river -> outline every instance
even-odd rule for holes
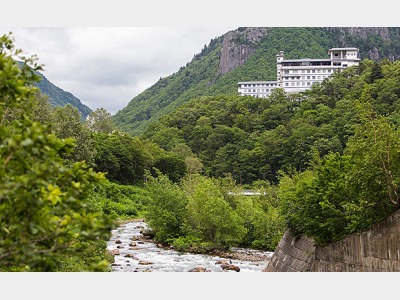
[[[233,248],[233,252],[264,257],[265,259],[259,261],[238,259],[230,259],[209,255],[178,252],[172,249],[165,249],[157,246],[154,242],[144,239],[140,231],[147,228],[147,224],[140,220],[127,223],[111,231],[112,235],[107,245],[107,249],[112,252],[117,252],[114,256],[114,262],[111,266],[113,272],[186,272],[193,271],[194,268],[200,268],[208,272],[261,272],[266,266],[273,252],[266,252],[249,249]]]

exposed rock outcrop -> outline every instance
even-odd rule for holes
[[[338,31],[345,34],[346,33],[348,34],[360,36],[364,40],[368,38],[368,36],[372,34],[376,34],[380,36],[385,40],[389,40],[390,39],[390,35],[389,28],[387,27],[330,27],[329,30],[336,31]],[[355,46],[353,45],[342,45],[345,46]]]
[[[267,28],[263,27],[250,27],[228,32],[224,37],[222,44],[220,62],[219,66],[218,73],[223,75],[229,72],[235,68],[245,63],[246,61],[256,49],[255,45],[264,37],[267,32]]]

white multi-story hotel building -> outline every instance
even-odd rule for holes
[[[283,50],[277,54],[277,81],[256,81],[238,82],[238,93],[241,95],[248,95],[256,97],[264,98],[268,97],[274,88],[282,88],[287,93],[299,93],[311,88],[315,82],[321,82],[336,71],[359,64],[360,60],[359,55],[359,49],[355,48],[331,48],[328,52],[330,58],[322,59],[311,59],[307,58],[301,59],[285,59]]]

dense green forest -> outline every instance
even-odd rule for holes
[[[400,27],[391,27],[382,32],[374,28],[362,28],[358,31],[353,31],[348,28],[335,27],[331,28],[323,27],[276,27],[266,28],[266,32],[259,41],[245,34],[252,28],[241,27],[233,32],[232,40],[228,47],[241,49],[245,45],[255,50],[244,62],[232,70],[226,73],[219,72],[219,67],[221,60],[222,42],[227,34],[211,40],[209,45],[205,45],[201,52],[195,55],[191,62],[182,67],[175,73],[160,80],[130,101],[127,106],[116,113],[112,118],[118,127],[132,135],[142,135],[148,127],[162,116],[169,113],[191,99],[196,99],[201,96],[237,95],[237,82],[242,81],[267,80],[276,80],[276,54],[283,49],[286,59],[306,58],[328,58],[327,53],[328,49],[334,47],[359,47],[361,58],[378,60],[386,57],[396,61],[400,56]]]
[[[331,243],[351,233],[364,230],[399,208],[400,162],[399,126],[400,114],[400,61],[362,59],[360,66],[344,69],[302,94],[288,95],[278,88],[268,99],[232,95],[198,96],[155,120],[140,136],[133,136],[116,125],[111,115],[104,109],[93,110],[85,121],[75,106],[52,106],[47,96],[41,93],[34,83],[41,79],[32,70],[39,71],[41,67],[34,58],[23,58],[10,36],[2,36],[0,43],[0,271],[108,271],[112,259],[105,249],[112,230],[122,220],[145,218],[156,241],[173,246],[177,250],[203,253],[238,246],[273,251],[287,228],[295,234],[306,234],[320,244]],[[245,196],[240,193],[244,188],[258,191],[259,195]],[[15,61],[15,56],[23,61],[22,66]]]

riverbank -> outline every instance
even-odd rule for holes
[[[228,251],[224,251],[219,249],[215,249],[207,253],[202,253],[204,254],[216,257],[220,257],[229,260],[239,260],[248,261],[253,263],[262,262],[264,263],[269,261],[273,254],[273,252],[264,251],[266,252],[253,249],[247,249],[233,247]],[[142,235],[135,236],[134,241],[144,241],[154,243],[158,248],[166,250],[173,249],[173,247],[168,245],[164,245],[153,240],[150,236],[141,234]],[[119,226],[123,226],[129,223],[138,222],[144,222],[145,224],[145,219],[141,218],[140,219],[120,220],[117,222]],[[199,253],[188,251],[189,253],[194,254],[199,254]]]

